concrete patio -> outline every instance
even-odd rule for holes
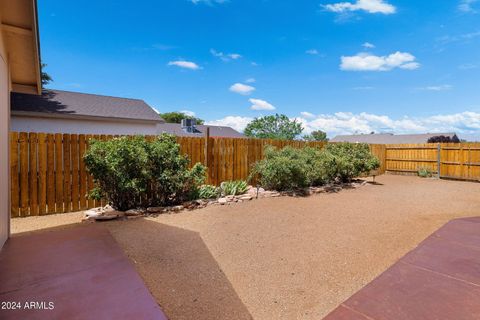
[[[456,319],[469,320],[480,319],[480,217],[459,219],[450,221],[377,278],[342,304],[324,319],[329,320],[381,320],[394,319],[398,320],[421,319]]]
[[[105,227],[95,225],[88,225],[58,230],[52,229],[9,239],[0,254],[0,301],[3,303],[12,302],[1,306],[17,310],[0,310],[0,319],[153,319],[166,320],[165,316],[137,273],[132,263],[125,255]]]

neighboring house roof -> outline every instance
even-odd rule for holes
[[[11,93],[11,107],[12,115],[30,115],[46,117],[77,118],[103,118],[133,120],[163,122],[165,121],[147,104],[143,100],[137,99],[123,98],[82,93],[57,90],[44,90],[42,94],[38,96],[19,93]]]
[[[408,134],[396,135],[389,133],[382,134],[371,134],[349,135],[341,135],[337,136],[330,140],[332,142],[343,142],[360,143],[383,144],[410,144],[427,143],[429,138],[437,136],[442,136],[453,137],[456,133],[437,133],[415,134]]]
[[[167,133],[172,134],[177,136],[190,137],[204,137],[207,127],[210,128],[210,136],[213,137],[239,138],[245,138],[245,136],[239,132],[230,127],[218,126],[198,125],[194,125],[198,132],[192,133],[186,131],[182,128],[181,124],[167,123],[163,123],[156,126],[159,133]]]

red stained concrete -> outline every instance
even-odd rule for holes
[[[90,225],[53,231],[49,231],[10,238],[0,253],[0,303],[7,302],[21,303],[21,310],[0,310],[0,319],[166,319],[163,313],[128,259],[107,230],[103,226]],[[25,302],[37,302],[49,307],[49,303],[53,303],[54,309],[38,310],[25,308]]]
[[[452,220],[433,234],[381,275],[342,304],[323,320],[362,319],[377,320],[457,319],[467,320],[480,319],[480,217]]]

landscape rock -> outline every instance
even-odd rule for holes
[[[224,205],[229,202],[228,201],[226,198],[219,198],[218,201],[219,204]]]
[[[148,213],[157,213],[162,211],[165,209],[162,207],[148,207],[147,210]]]
[[[102,212],[99,210],[98,209],[100,208],[94,208],[96,209],[91,209],[84,212],[85,216],[88,218],[93,218],[101,215]]]
[[[136,216],[143,215],[144,213],[144,211],[140,209],[131,209],[125,212],[126,217],[127,216]]]
[[[252,200],[253,198],[253,196],[248,194],[246,194],[241,196],[237,199],[240,200],[245,201]]]
[[[171,207],[171,211],[175,211],[176,212],[180,211],[184,209],[184,206],[182,205],[179,205]]]

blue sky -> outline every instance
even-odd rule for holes
[[[306,132],[317,129],[326,130],[330,136],[343,133],[394,132],[399,133],[457,131],[461,136],[480,138],[480,0],[442,0],[438,1],[398,0],[320,0],[288,1],[258,0],[84,1],[39,0],[40,27],[42,58],[54,80],[49,88],[143,99],[160,112],[187,110],[213,124],[229,125],[241,130],[252,118],[278,112],[303,122]]]

